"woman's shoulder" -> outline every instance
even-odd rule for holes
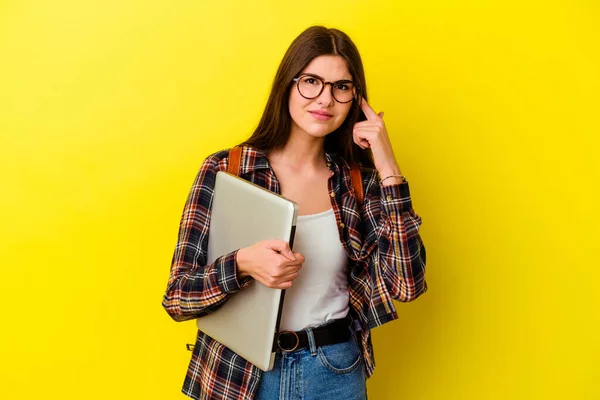
[[[225,159],[229,156],[230,149],[221,149],[207,156],[204,160],[205,162],[218,163]]]
[[[259,150],[249,146],[238,145],[230,148],[225,148],[217,151],[207,156],[205,160],[214,161],[218,162],[225,159],[229,158],[230,153],[235,150],[239,151],[243,155],[261,155],[264,153]]]
[[[370,181],[378,178],[378,173],[376,169],[372,166],[366,165],[360,162],[355,162],[349,161],[344,158],[340,156],[336,157],[333,157],[334,162],[337,162],[339,166],[343,169],[345,168],[349,171],[355,170],[359,170],[361,174],[363,181]]]
[[[233,148],[226,148],[217,151],[205,157],[202,164],[203,168],[209,167],[219,170],[226,170],[228,164],[230,153]]]
[[[233,168],[238,170],[238,174],[251,170],[259,166],[267,165],[266,157],[265,153],[252,147],[239,145],[231,148],[222,149],[211,154],[205,158],[201,169],[211,169],[215,171],[227,171],[230,164],[233,164]]]

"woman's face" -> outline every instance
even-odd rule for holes
[[[300,131],[316,138],[324,137],[338,128],[344,122],[354,100],[346,103],[339,103],[332,95],[331,85],[325,85],[320,95],[311,99],[303,98],[298,89],[298,85],[294,82],[288,101],[289,111],[292,118],[292,131]],[[346,62],[342,57],[334,55],[324,55],[314,58],[298,76],[306,74],[321,78],[324,82],[336,82],[342,80],[352,81],[352,77],[348,70]],[[310,85],[319,85],[318,80],[309,78],[303,85],[310,91]],[[335,90],[338,93],[349,88],[341,85]],[[335,95],[341,98],[345,94]]]

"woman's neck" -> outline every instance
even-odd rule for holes
[[[321,169],[325,163],[324,138],[316,138],[311,136],[304,132],[299,132],[293,129],[285,146],[279,149],[273,150],[268,155],[270,162],[279,165],[285,165],[290,168],[297,170],[310,169]]]

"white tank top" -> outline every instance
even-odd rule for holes
[[[305,260],[297,278],[293,282],[292,287],[286,290],[280,326],[280,330],[291,330],[298,331],[310,326],[318,325],[332,319],[344,318],[348,314],[349,308],[349,298],[347,272],[347,255],[340,241],[334,211],[331,209],[326,212],[298,217],[293,250],[304,255]]]

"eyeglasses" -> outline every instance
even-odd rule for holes
[[[292,80],[296,82],[298,90],[301,96],[307,99],[313,99],[321,95],[326,85],[330,84],[333,98],[340,103],[347,103],[353,100],[356,94],[356,88],[354,84],[351,80],[340,80],[333,82],[327,82],[315,75],[305,74]]]

